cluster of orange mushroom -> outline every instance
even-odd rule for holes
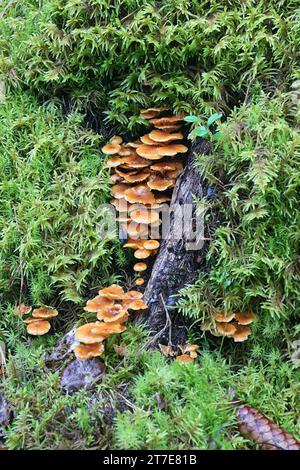
[[[141,116],[149,121],[155,128],[134,142],[124,143],[122,137],[114,136],[102,149],[103,153],[110,156],[106,165],[114,171],[111,178],[113,182],[112,191],[113,198],[112,203],[119,213],[118,221],[129,239],[124,246],[135,250],[134,255],[137,260],[143,260],[155,255],[160,245],[158,241],[161,237],[160,228],[161,223],[159,211],[163,204],[171,200],[171,190],[175,185],[176,179],[183,170],[183,163],[179,157],[188,151],[188,147],[182,144],[183,134],[179,131],[184,115],[165,115],[161,117],[161,113],[168,114],[167,110],[162,108],[150,108],[141,111]],[[147,269],[147,264],[143,261],[138,261],[134,266],[134,270],[138,275],[135,285],[141,285],[145,282],[140,274]]]
[[[242,342],[248,339],[248,337],[251,333],[251,328],[248,326],[255,320],[255,316],[252,312],[244,313],[235,313],[233,312],[227,315],[223,313],[217,313],[214,319],[215,321],[215,326],[209,331],[215,336],[221,336],[231,338],[235,342]]]
[[[27,325],[27,333],[34,336],[40,336],[48,333],[51,327],[49,320],[54,317],[58,317],[58,311],[51,307],[41,307],[36,309],[32,309],[32,307],[22,304],[17,307],[17,313],[22,317],[26,315],[32,314],[32,316],[22,321]]]
[[[199,345],[195,344],[191,344],[187,343],[188,344],[184,344],[178,345],[178,347],[181,353],[179,355],[178,350],[178,349],[174,349],[172,346],[168,345],[168,346],[160,344],[159,343],[160,352],[167,357],[176,357],[176,361],[183,363],[190,363],[194,361],[197,357],[198,356],[197,351],[199,349]]]
[[[80,344],[75,347],[74,352],[77,359],[84,360],[103,355],[104,347],[103,343],[110,335],[123,333],[126,329],[124,323],[128,320],[129,316],[128,310],[136,311],[146,309],[147,305],[142,300],[142,293],[133,290],[126,292],[119,285],[114,284],[99,291],[97,296],[89,300],[84,308],[85,312],[96,313],[97,321],[85,324],[76,329],[75,338]]]

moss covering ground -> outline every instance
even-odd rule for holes
[[[255,448],[238,434],[233,408],[228,407],[228,389],[233,386],[239,398],[256,407],[300,439],[299,406],[299,364],[292,359],[293,341],[299,338],[299,144],[299,23],[300,9],[297,1],[258,2],[174,0],[66,1],[56,0],[26,1],[11,6],[0,21],[0,284],[1,289],[0,338],[7,347],[7,372],[1,383],[1,390],[13,408],[14,418],[4,433],[5,445],[12,449],[105,448],[175,449]],[[168,361],[157,352],[149,353],[139,349],[148,336],[144,327],[131,325],[122,337],[128,346],[128,355],[121,359],[112,346],[121,339],[110,340],[105,358],[107,375],[91,392],[84,391],[71,395],[63,394],[59,380],[61,369],[53,371],[44,365],[44,352],[52,348],[58,338],[82,317],[82,306],[94,287],[106,285],[123,276],[126,260],[118,240],[98,238],[96,227],[105,215],[97,207],[109,200],[110,184],[100,149],[104,139],[87,125],[86,115],[114,124],[121,131],[137,132],[146,123],[137,115],[140,108],[153,104],[169,105],[173,111],[192,112],[207,119],[212,111],[223,111],[222,138],[216,143],[211,157],[199,158],[199,166],[217,195],[208,204],[207,227],[216,211],[221,222],[212,239],[207,257],[208,271],[183,290],[179,304],[180,311],[194,320],[189,332],[189,339],[200,344],[200,355],[194,364],[185,366]],[[258,315],[250,339],[241,345],[214,339],[201,331],[202,321],[209,323],[216,309],[252,310]],[[32,304],[46,303],[58,307],[62,313],[52,336],[30,339],[13,309],[20,301]]]

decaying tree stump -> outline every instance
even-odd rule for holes
[[[166,328],[166,321],[172,324],[174,334],[172,340],[174,344],[184,340],[185,332],[182,321],[177,314],[170,313],[169,320],[165,305],[169,303],[170,296],[174,295],[186,284],[193,282],[197,276],[196,272],[199,267],[199,258],[204,248],[189,250],[189,244],[192,239],[191,234],[185,231],[180,239],[175,235],[180,231],[178,224],[182,224],[182,210],[184,205],[193,205],[193,219],[195,215],[195,200],[202,198],[206,193],[201,175],[195,166],[195,155],[199,154],[206,155],[210,152],[210,144],[206,141],[198,139],[192,146],[187,158],[185,170],[178,179],[175,187],[170,205],[170,224],[165,239],[163,240],[144,294],[144,300],[149,307],[146,317],[151,331],[157,335],[160,343],[163,336],[170,338],[170,328]],[[164,329],[162,336],[156,334]],[[180,324],[182,325],[180,333]]]

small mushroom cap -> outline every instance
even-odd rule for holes
[[[114,198],[119,199],[123,198],[125,197],[125,193],[128,189],[128,185],[123,183],[118,183],[120,184],[113,185],[111,189],[112,195],[113,193]]]
[[[128,207],[129,206],[128,202],[124,199],[120,198],[121,199],[113,199],[111,200],[111,204],[114,205],[114,206],[118,212],[122,212],[127,213]]]
[[[181,127],[181,125],[156,125],[155,127],[158,129],[170,132],[172,131],[176,131],[180,129]]]
[[[137,185],[137,186],[127,189],[124,194],[127,201],[131,203],[135,203],[154,204],[155,202],[155,198],[153,194],[147,185]]]
[[[229,337],[234,335],[236,331],[236,327],[232,324],[228,323],[217,323],[216,329],[218,333],[219,333],[224,336],[229,336]]]
[[[114,168],[119,166],[123,164],[124,164],[124,159],[122,157],[118,156],[112,156],[107,160],[106,165],[109,168]]]
[[[149,134],[147,134],[141,137],[141,139],[142,143],[146,145],[150,145],[157,146],[157,142],[153,141],[149,136]]]
[[[124,305],[125,305],[127,309],[133,310],[137,311],[146,309],[149,307],[140,299],[136,299],[138,300],[129,301],[131,300],[124,301]]]
[[[103,355],[104,349],[104,345],[101,343],[94,343],[92,344],[84,344],[77,346],[74,350],[75,355],[77,359],[82,360],[84,360]]]
[[[194,352],[199,349],[199,345],[195,344],[186,344],[184,345],[179,345],[179,347],[183,353],[190,352]]]
[[[145,249],[150,250],[156,250],[160,247],[160,243],[156,240],[145,240],[143,245]]]
[[[17,313],[21,316],[31,313],[32,309],[32,307],[31,306],[27,306],[23,303],[16,307],[16,313]]]
[[[178,169],[179,167],[182,168],[183,168],[183,166],[181,162],[175,161],[169,162],[171,161],[162,161],[164,162],[159,162],[154,164],[150,166],[150,169],[156,172],[163,173],[167,172],[168,171],[174,171]]]
[[[101,323],[97,322],[91,322],[93,323],[88,323],[76,329],[75,335],[75,339],[80,342],[86,344],[90,344],[102,342],[104,340],[105,340],[108,335],[109,334],[104,334],[103,330],[100,332],[98,328]]]
[[[145,158],[149,160],[159,160],[164,156],[159,153],[159,149],[163,147],[146,145],[142,145],[136,149],[137,153],[140,157],[141,157]]]
[[[115,305],[115,306],[108,308],[102,310],[97,313],[97,319],[106,322],[116,322],[123,323],[128,320],[128,315],[126,311],[122,306],[123,305]]]
[[[164,191],[169,188],[173,187],[175,184],[175,180],[162,177],[156,176],[147,182],[147,186],[152,190],[160,191]]]
[[[169,142],[177,140],[182,140],[183,138],[183,134],[179,132],[177,133],[172,133],[174,134],[165,131],[159,130],[155,129],[157,130],[154,130],[149,133],[149,137],[152,141],[161,143],[162,142]]]
[[[183,114],[181,115],[174,115],[169,117],[165,117],[156,119],[150,119],[150,123],[154,125],[155,127],[162,126],[167,126],[177,125],[177,123],[183,120],[185,116]]]
[[[140,116],[146,119],[149,119],[154,118],[159,116],[162,111],[166,110],[166,108],[149,108],[147,109],[142,109],[140,112]]]
[[[124,224],[122,224],[122,228],[126,231],[131,238],[135,238],[138,239],[142,238],[146,238],[148,234],[148,225],[146,224],[140,224],[133,221],[130,221],[130,223]]]
[[[183,363],[189,363],[193,362],[193,358],[189,355],[187,354],[184,354],[180,355],[176,357],[176,361]]]
[[[188,151],[188,147],[182,144],[169,144],[158,148],[158,154],[162,156],[173,156],[179,153],[185,153]]]
[[[195,352],[197,351],[191,351],[190,353],[190,357],[194,359],[195,358],[199,355]]]
[[[121,145],[123,141],[122,137],[118,136],[114,136],[110,139],[110,143],[113,145]]]
[[[156,203],[161,204],[171,201],[171,197],[164,195],[155,195],[155,199]]]
[[[145,168],[151,165],[151,162],[148,160],[138,156],[139,155],[134,155],[127,157],[123,157],[125,165],[124,168],[131,169],[138,169]]]
[[[129,248],[136,249],[143,248],[144,246],[144,240],[138,240],[128,239],[127,243],[122,246],[125,248]]]
[[[126,328],[119,320],[112,322],[97,322],[97,326],[96,328],[99,332],[107,337],[112,334],[118,334],[123,332],[127,329]]]
[[[111,299],[99,295],[88,301],[85,307],[84,306],[84,310],[88,312],[95,313],[104,308],[111,307],[114,305],[114,301]]]
[[[121,157],[125,157],[134,155],[134,151],[128,147],[124,147],[120,149],[119,154]]]
[[[235,318],[240,325],[246,325],[251,324],[255,319],[255,315],[251,312],[247,312],[249,313],[237,313],[235,314]]]
[[[145,259],[149,257],[151,255],[151,251],[147,250],[143,248],[141,249],[137,249],[134,253],[134,257],[138,259]]]
[[[107,144],[102,148],[102,152],[108,155],[113,155],[118,154],[121,149],[121,146],[118,144]]]
[[[140,263],[136,263],[133,268],[134,270],[134,271],[138,272],[142,272],[146,270],[147,268],[147,264],[142,262],[138,262]]]
[[[148,172],[141,172],[133,175],[127,174],[129,175],[124,176],[125,181],[129,183],[135,183],[145,181],[150,175],[150,173]]]
[[[145,281],[143,278],[140,277],[136,279],[135,282],[136,285],[139,286],[143,285]]]
[[[233,336],[234,342],[242,342],[246,340],[251,333],[251,329],[247,326],[241,325],[236,324],[236,331]]]
[[[141,141],[139,140],[135,140],[137,141],[127,143],[126,146],[133,148],[136,148],[140,146],[141,145]]]
[[[43,307],[43,308],[34,309],[32,312],[32,316],[36,318],[42,319],[46,319],[50,318],[55,317],[58,315],[58,311],[56,309]]]
[[[225,315],[224,313],[220,312],[215,317],[215,321],[223,323],[227,323],[231,321],[232,321],[235,316],[235,314],[233,313],[227,314]]]
[[[51,327],[50,323],[46,320],[42,320],[38,319],[35,321],[30,322],[27,326],[27,330],[28,334],[36,336],[40,336],[45,334],[48,333]]]
[[[154,211],[146,210],[148,209],[144,208],[142,209],[137,209],[130,212],[130,216],[132,220],[138,223],[147,224],[153,223],[159,220],[159,213]]]
[[[110,286],[99,291],[99,295],[108,299],[111,299],[120,300],[124,298],[124,290],[119,286],[115,284],[110,285]]]
[[[133,290],[132,290],[125,293],[124,300],[129,300],[131,301],[141,299],[143,296],[143,294],[137,291]]]

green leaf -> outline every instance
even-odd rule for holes
[[[215,114],[211,115],[207,121],[207,124],[209,128],[214,122],[222,117],[222,113],[213,113]]]
[[[201,118],[198,117],[194,115],[189,115],[184,118],[184,121],[191,123],[194,123],[201,122]]]
[[[203,126],[198,126],[200,127],[195,128],[195,135],[199,137],[204,137],[208,135],[209,133],[209,129],[207,127]]]

